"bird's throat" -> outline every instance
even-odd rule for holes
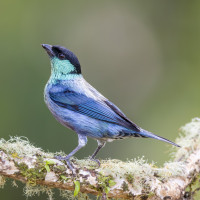
[[[77,73],[75,68],[70,62],[66,60],[67,61],[61,61],[57,59],[53,59],[52,61],[51,59],[51,75],[49,81],[51,83],[55,83],[60,81],[69,80],[73,80],[82,77],[82,75]]]
[[[49,79],[49,83],[50,83],[54,84],[59,82],[61,81],[74,80],[79,79],[83,76],[80,74],[69,74],[55,73],[51,73],[51,75]]]

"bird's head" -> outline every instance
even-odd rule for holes
[[[64,47],[56,45],[55,46],[47,44],[42,44],[42,47],[45,49],[48,54],[50,58],[52,69],[52,75],[56,77],[58,78],[56,79],[64,80],[71,76],[80,75],[81,73],[81,67],[78,59],[74,53]]]

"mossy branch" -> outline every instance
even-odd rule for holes
[[[4,186],[6,177],[26,183],[26,187],[25,192],[27,196],[46,191],[51,199],[52,193],[51,188],[59,188],[63,196],[70,198],[77,195],[82,196],[86,193],[100,196],[104,199],[108,197],[116,198],[153,199],[190,199],[199,188],[195,189],[191,187],[199,180],[200,164],[200,118],[196,118],[180,129],[181,135],[176,141],[181,147],[174,150],[172,157],[173,161],[165,163],[162,168],[156,167],[153,163],[149,164],[143,158],[125,162],[118,160],[109,160],[101,161],[101,167],[97,168],[93,162],[88,160],[78,160],[73,157],[72,162],[78,173],[74,176],[68,168],[66,164],[54,158],[55,154],[51,153],[45,153],[42,149],[34,147],[27,139],[16,137],[6,141],[2,138],[0,141],[0,185]],[[68,191],[75,191],[72,195]]]

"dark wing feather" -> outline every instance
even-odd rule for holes
[[[59,106],[76,112],[90,117],[99,120],[123,126],[129,129],[131,129],[135,131],[139,131],[138,127],[129,120],[128,119],[115,105],[108,101],[96,100],[92,98],[86,96],[86,95],[74,92],[65,88],[65,90],[49,91],[49,93],[51,100]]]
[[[115,105],[111,102],[107,100],[105,101],[104,101],[112,110],[122,118],[128,123],[130,124],[130,128],[136,131],[140,132],[140,130],[138,126],[128,119],[124,113]]]

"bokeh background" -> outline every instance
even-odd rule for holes
[[[105,1],[80,0],[72,1],[67,0],[53,1],[48,0],[38,1],[19,1],[0,0],[0,91],[1,95],[0,102],[0,137],[7,139],[11,136],[26,136],[34,145],[53,152],[62,150],[68,153],[77,145],[77,135],[59,124],[50,113],[43,100],[43,90],[50,74],[50,66],[48,57],[40,45],[44,43],[62,45],[73,51],[78,57],[82,66],[83,75],[89,82],[124,111],[129,118],[145,129],[174,141],[178,134],[178,129],[192,118],[199,116],[200,92],[200,11],[200,1],[153,0],[149,1],[131,0],[122,1],[115,0]],[[161,142],[150,139],[141,139],[135,138],[107,144],[97,157],[102,159],[109,158],[125,160],[143,156],[150,161],[154,160],[159,165],[169,158],[168,151],[172,147]],[[3,190],[0,190],[0,198],[5,200],[10,199],[27,199],[23,194],[22,187],[14,188],[8,183]],[[75,155],[79,158],[84,158],[91,154],[97,146],[95,141],[89,140],[88,145]],[[47,199],[45,196],[29,198],[32,199]]]

